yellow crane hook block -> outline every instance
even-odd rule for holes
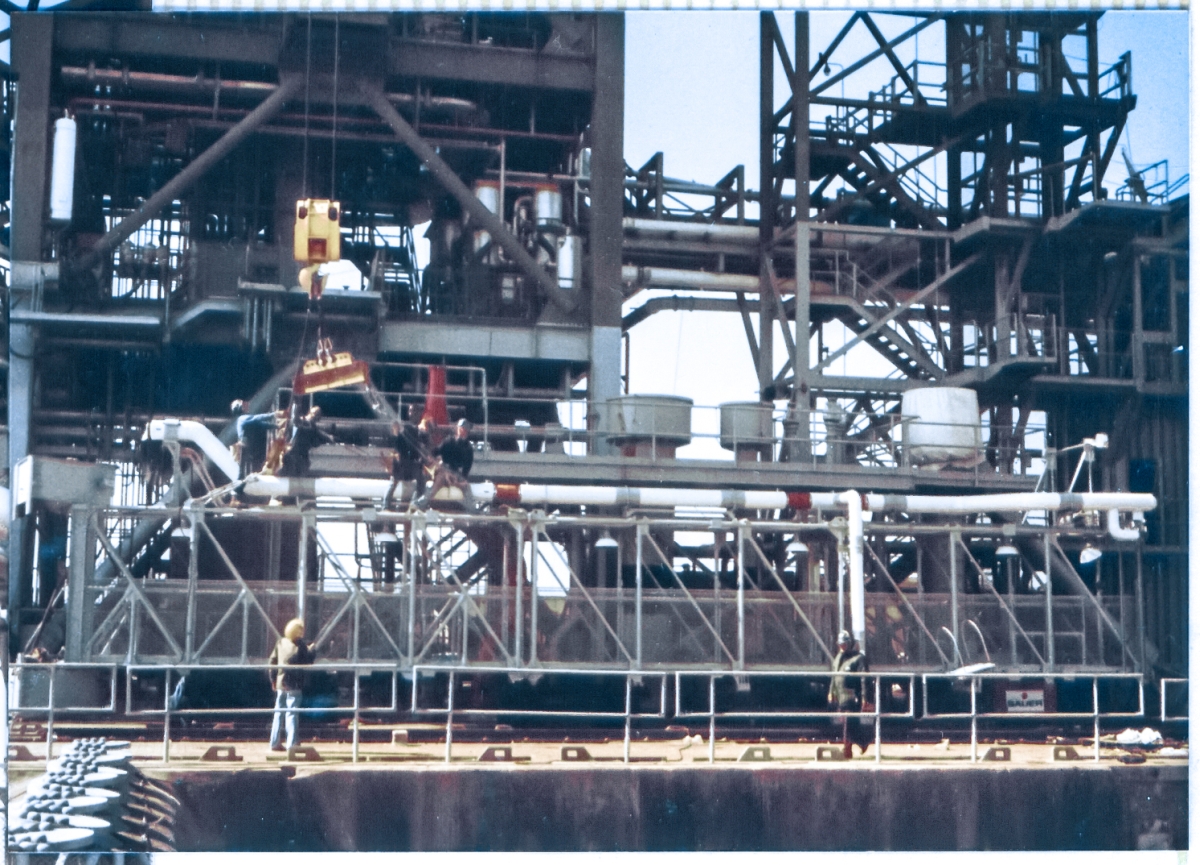
[[[355,360],[350,352],[333,353],[330,339],[326,338],[319,343],[316,360],[306,360],[301,371],[293,379],[293,394],[298,396],[328,390],[339,387],[367,383],[369,370],[366,361]]]
[[[340,260],[340,203],[336,201],[313,199],[297,200],[294,234],[294,257],[296,261],[314,264]]]

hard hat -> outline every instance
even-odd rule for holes
[[[843,630],[838,633],[837,642],[839,644],[849,644],[853,642],[853,638],[849,631]]]

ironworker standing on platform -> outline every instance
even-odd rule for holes
[[[302,704],[305,672],[297,667],[312,665],[314,658],[313,652],[304,639],[304,623],[299,619],[293,619],[286,624],[283,634],[269,656],[268,662],[271,666],[269,672],[276,695],[275,709],[270,736],[270,747],[273,752],[286,750],[281,744],[281,721],[285,722],[287,739],[286,751],[298,746],[298,711]]]
[[[456,426],[454,436],[446,440],[437,448],[436,453],[439,459],[431,489],[418,503],[421,507],[428,507],[440,490],[448,486],[454,486],[462,491],[465,509],[475,510],[475,503],[468,479],[474,458],[474,449],[469,440],[471,425],[467,420],[460,420]]]
[[[864,755],[871,742],[872,738],[863,718],[853,717],[849,714],[861,712],[863,706],[862,693],[864,677],[839,675],[832,677],[828,694],[828,705],[841,714],[834,721],[842,724],[843,755],[849,760],[853,755],[853,745],[857,743]],[[857,642],[847,630],[839,633],[837,641],[838,653],[834,659],[832,668],[835,673],[867,673],[869,668],[865,654],[859,649]]]
[[[398,486],[403,482],[411,482],[414,486],[412,496],[414,501],[420,497],[424,484],[424,467],[431,459],[428,434],[410,422],[394,421],[391,428],[394,453],[390,461],[391,481],[389,488],[383,499],[383,508],[387,509]]]
[[[335,443],[335,438],[318,427],[317,423],[322,415],[321,408],[313,406],[307,414],[297,419],[287,450],[282,459],[282,465],[278,474],[282,477],[304,477],[310,468],[310,451],[321,444]]]

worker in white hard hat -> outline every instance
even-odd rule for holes
[[[835,675],[831,679],[828,695],[829,707],[839,713],[834,721],[842,726],[843,753],[846,759],[853,758],[853,744],[858,744],[864,755],[873,738],[866,723],[869,719],[851,716],[862,711],[863,703],[862,697],[865,678],[860,676]],[[837,637],[837,654],[834,659],[832,668],[835,673],[867,673],[869,669],[866,657],[849,631],[842,630]]]

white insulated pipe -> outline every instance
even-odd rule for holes
[[[240,469],[231,452],[205,425],[197,421],[173,419],[153,419],[149,424],[146,431],[146,439],[169,442],[173,441],[186,442],[196,445],[230,481],[236,481],[239,477]]]
[[[644,289],[676,289],[706,291],[739,292],[759,292],[760,281],[758,276],[656,267],[641,267],[626,265],[622,267],[621,277],[623,282]]]
[[[502,504],[530,506],[568,505],[601,506],[743,508],[767,510],[791,508],[798,510],[845,510],[847,493],[768,490],[735,490],[581,485],[501,484],[486,482],[471,484],[475,499]],[[857,493],[862,511],[957,515],[992,512],[1011,513],[1032,510],[1139,512],[1154,510],[1157,503],[1152,493],[1020,493],[968,496],[917,496]],[[361,478],[279,478],[267,476],[252,476],[245,491],[253,495],[310,495],[367,498],[383,496],[389,484],[388,480]],[[444,500],[457,500],[458,492],[450,487]],[[1118,525],[1122,540],[1133,530],[1120,529]],[[186,429],[181,426],[179,438],[185,438]]]
[[[629,217],[623,219],[623,229],[630,233],[662,236],[672,239],[692,241],[712,241],[743,244],[757,247],[760,241],[758,228],[754,226],[716,225]]]
[[[851,490],[840,494],[837,500],[846,506],[848,526],[848,572],[850,587],[851,630],[855,639],[860,645],[864,645],[865,633],[865,595],[862,542],[863,538],[863,498],[858,492]]]
[[[1123,541],[1138,541],[1141,535],[1141,529],[1137,526],[1126,529],[1120,527],[1120,509],[1114,508],[1107,511],[1107,532],[1114,540]],[[1140,512],[1135,512],[1135,520],[1140,521]]]

